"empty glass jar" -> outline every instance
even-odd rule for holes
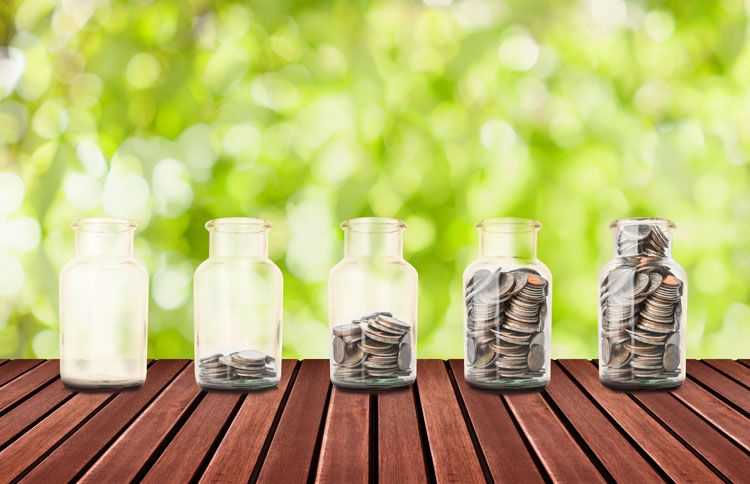
[[[268,233],[272,225],[267,221],[250,218],[225,218],[210,221],[205,225],[210,234],[210,257],[200,265],[195,274],[194,289],[195,371],[196,382],[203,388],[250,390],[277,386],[281,375],[281,334],[283,291],[282,271],[267,257]]]
[[[412,384],[416,377],[416,347],[418,278],[416,270],[403,259],[402,234],[406,226],[403,221],[386,218],[359,218],[346,221],[340,225],[345,233],[345,257],[331,270],[329,280],[329,314],[331,354],[330,371],[332,383],[342,387],[359,388],[393,388]]]
[[[620,219],[609,225],[613,232],[615,257],[602,268],[599,275],[599,377],[606,386],[623,389],[652,388],[672,388],[680,385],[685,380],[685,344],[687,309],[687,279],[685,271],[671,258],[672,232],[675,226],[671,221],[651,218]]]
[[[550,379],[550,355],[552,279],[550,271],[536,256],[537,233],[541,228],[541,223],[532,220],[513,218],[499,218],[483,221],[476,225],[479,235],[479,257],[466,268],[463,278],[465,350],[464,369],[465,380],[472,386],[490,389],[527,389],[544,387]]]
[[[121,388],[141,385],[146,379],[148,296],[148,275],[145,269],[133,256],[133,245],[136,223],[129,220],[110,218],[91,218],[77,221],[71,224],[76,236],[76,255],[62,270],[60,276],[60,372],[62,381],[67,385],[84,388]]]

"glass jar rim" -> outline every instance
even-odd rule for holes
[[[137,229],[137,222],[130,219],[111,217],[89,217],[91,218],[77,219],[71,223],[72,230],[82,230],[87,232],[108,233],[113,233],[131,231]]]
[[[222,232],[241,233],[256,233],[270,230],[272,225],[268,220],[246,217],[228,217],[210,220],[205,224],[205,228],[210,231],[214,230]]]
[[[503,217],[499,218],[485,219],[475,225],[475,228],[479,230],[484,230],[492,232],[509,233],[513,233],[531,231],[537,232],[542,228],[542,224],[538,221],[533,219],[510,217]]]
[[[666,227],[670,229],[675,229],[676,225],[671,221],[667,219],[648,217],[635,217],[631,218],[623,218],[612,221],[609,226],[611,228],[620,228],[630,226],[639,226],[643,225],[650,226],[659,226]]]
[[[379,217],[360,217],[346,220],[339,225],[344,230],[348,230],[356,232],[377,232],[384,233],[400,231],[404,230],[407,226],[406,223],[398,219]]]

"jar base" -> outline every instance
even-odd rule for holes
[[[606,387],[611,389],[624,391],[641,390],[666,390],[678,388],[683,384],[684,379],[678,380],[671,380],[667,381],[663,380],[638,380],[616,381],[612,381],[600,378],[601,383]]]
[[[360,380],[343,380],[331,376],[331,382],[338,387],[347,389],[360,390],[384,390],[400,388],[411,386],[416,380],[416,378],[382,379]]]
[[[256,391],[274,388],[278,387],[279,383],[279,379],[260,379],[249,381],[209,381],[198,379],[196,379],[196,383],[203,389],[208,390],[237,391],[243,392],[248,391]]]
[[[465,378],[466,383],[471,387],[484,390],[503,391],[526,391],[524,390],[543,391],[549,382],[549,380],[535,380],[531,381],[527,380],[515,380],[491,382],[484,381],[478,382]]]
[[[101,379],[96,381],[67,378],[61,378],[61,380],[64,385],[70,388],[84,390],[106,390],[110,391],[123,390],[134,388],[142,386],[146,379]]]

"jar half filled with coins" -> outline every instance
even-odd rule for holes
[[[528,389],[545,387],[550,377],[550,352],[552,277],[550,271],[536,256],[537,233],[541,228],[541,224],[533,220],[513,218],[501,218],[482,221],[476,225],[479,235],[479,257],[468,266],[463,277],[465,363],[464,376],[469,385],[490,389]]]
[[[203,388],[218,389],[251,390],[278,386],[281,372],[281,336],[283,285],[281,270],[268,258],[268,233],[272,225],[267,221],[250,218],[226,218],[207,222],[206,227],[210,234],[209,258],[196,270],[194,288],[195,372],[196,382]]]
[[[416,345],[418,278],[416,270],[403,258],[402,237],[406,224],[400,220],[384,218],[357,218],[341,223],[344,234],[344,258],[331,270],[329,280],[330,368],[331,381],[338,386],[352,388],[392,388],[410,385],[416,378]]]
[[[680,385],[685,380],[685,343],[687,310],[687,279],[685,271],[671,258],[672,231],[675,227],[671,221],[649,218],[619,219],[610,225],[613,233],[615,257],[602,268],[599,278],[599,372],[601,381],[608,387],[626,389],[649,388],[672,388]]]

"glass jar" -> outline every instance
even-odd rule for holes
[[[358,218],[342,222],[341,227],[345,233],[345,257],[331,270],[329,278],[329,315],[331,352],[330,363],[331,381],[338,386],[353,388],[393,388],[409,385],[416,380],[416,350],[418,279],[416,270],[403,258],[402,237],[406,224],[399,220],[384,218]]]
[[[550,378],[550,358],[552,281],[551,272],[536,256],[537,233],[541,228],[541,224],[533,220],[513,218],[497,218],[483,221],[476,225],[479,235],[479,256],[466,268],[463,277],[464,322],[465,342],[464,375],[469,385],[489,389],[528,389],[545,387]]]
[[[267,221],[250,218],[224,218],[210,221],[205,225],[210,234],[210,257],[197,268],[194,280],[195,378],[202,388],[219,389],[252,390],[277,386],[281,376],[281,330],[283,303],[283,279],[281,271],[268,257],[268,234],[272,225]]]
[[[141,385],[146,377],[148,298],[148,272],[133,256],[133,245],[136,223],[129,220],[110,218],[89,218],[72,223],[76,238],[76,255],[62,270],[60,276],[60,372],[62,381],[67,385],[84,388],[121,388]]]
[[[671,257],[672,232],[675,227],[671,221],[651,218],[632,218],[618,220],[609,225],[613,232],[615,256],[601,270],[599,276],[599,372],[602,383],[610,387],[624,389],[651,388],[671,388],[679,386],[685,380],[685,344],[687,309],[687,277],[685,272]]]

